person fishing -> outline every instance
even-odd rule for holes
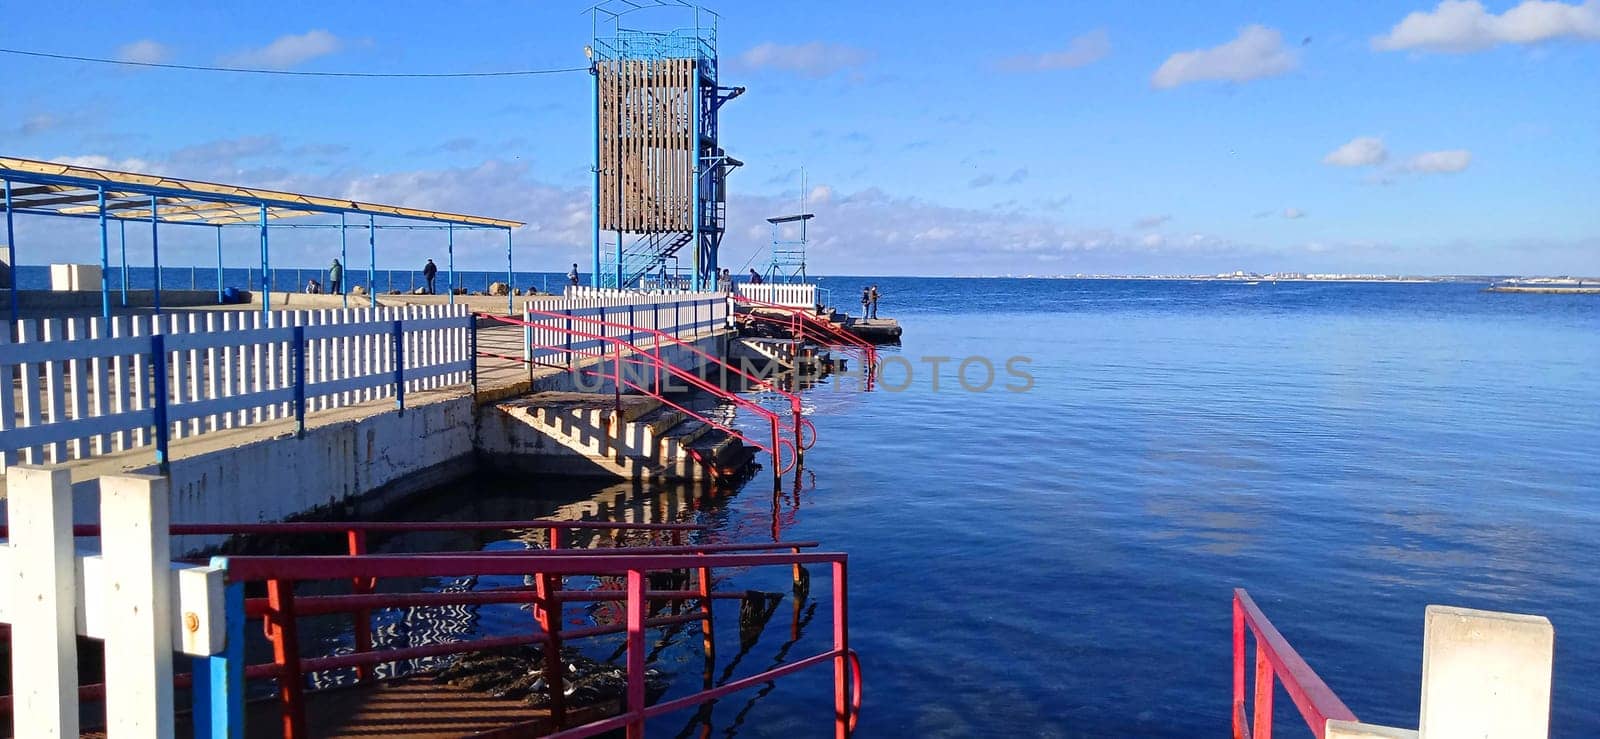
[[[870,299],[870,318],[874,319],[878,319],[878,306],[880,295],[877,284],[875,284],[870,287],[869,293]]]
[[[568,281],[571,286],[578,286],[580,283],[580,277],[577,263],[573,263],[571,269],[567,275]]]
[[[437,272],[437,267],[431,258],[427,260],[422,272],[426,282],[426,293],[430,295],[435,294],[434,285],[435,279]]]
[[[869,306],[871,302],[871,290],[870,286],[864,286],[861,294],[862,318],[865,319],[869,317]]]
[[[763,284],[763,279],[760,273],[752,267],[749,272],[750,275],[749,280],[749,284]]]

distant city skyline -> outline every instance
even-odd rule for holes
[[[1600,94],[1600,2],[1419,0],[1348,5],[1017,5],[999,9],[894,2],[718,4],[722,79],[750,90],[723,110],[722,143],[748,165],[733,174],[723,264],[737,272],[764,263],[770,234],[765,218],[799,208],[800,167],[808,172],[812,271],[824,274],[1191,274],[1235,271],[1418,274],[1600,275]],[[0,153],[526,220],[516,235],[518,269],[562,271],[573,261],[589,265],[590,77],[582,71],[507,78],[404,79],[293,78],[116,67],[6,54],[11,89],[0,101]],[[267,16],[226,5],[172,2],[156,13],[130,6],[31,5],[8,9],[0,47],[141,62],[388,73],[582,68],[591,26],[582,2],[520,5],[395,3],[379,14],[358,5],[289,3]],[[97,255],[91,224],[21,217],[18,238],[25,264]],[[275,233],[274,260],[316,266],[332,253],[325,232]],[[443,251],[427,234],[385,234],[384,266],[404,268]],[[164,229],[162,261],[209,263],[210,238]],[[457,241],[457,266],[481,270],[503,261],[503,242],[467,235]],[[635,16],[645,28],[670,28],[684,17],[654,10]],[[129,234],[135,260],[145,234]],[[249,263],[242,235],[237,267]]]

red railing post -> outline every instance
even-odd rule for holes
[[[270,611],[267,622],[273,647],[274,660],[278,673],[280,708],[284,739],[304,739],[307,735],[303,695],[303,676],[301,672],[298,640],[293,601],[293,582],[274,578],[267,581],[267,597]]]
[[[647,609],[644,594],[646,577],[641,569],[629,569],[627,573],[627,635],[626,656],[627,690],[625,710],[628,716],[627,739],[644,739],[645,679],[645,613]]]
[[[1243,610],[1236,590],[1232,600],[1233,654],[1233,672],[1232,735],[1234,739],[1246,739],[1249,732],[1245,711],[1245,624]]]
[[[781,447],[779,426],[776,415],[771,419],[772,431],[772,447],[774,478],[774,491],[781,490],[781,477],[783,470],[781,467]]]
[[[563,604],[558,594],[564,584],[564,576],[535,573],[535,580],[538,602],[534,605],[535,615],[541,628],[547,636],[544,652],[544,675],[549,696],[551,717],[556,729],[562,728],[565,720],[564,691],[564,677],[565,669],[562,657],[562,642],[560,634],[564,612]],[[548,550],[557,550],[563,548],[562,530],[558,527],[552,527],[548,530],[549,540]]]
[[[714,683],[715,647],[713,624],[712,593],[711,571],[709,567],[698,567],[698,592],[700,600],[701,622],[704,659],[703,684],[704,689],[711,689]]]
[[[847,583],[845,562],[842,558],[833,562],[833,591],[834,611],[833,616],[834,638],[834,673],[835,691],[834,702],[836,739],[847,739],[852,731],[850,688],[848,669]]]
[[[355,651],[359,653],[370,651],[372,647],[371,639],[370,610],[359,610],[354,615],[354,641]],[[347,530],[348,553],[353,556],[363,555],[367,553],[365,529],[352,528]],[[372,578],[352,577],[352,594],[372,594],[375,584]],[[372,677],[372,667],[360,665],[356,667],[357,682],[366,681]]]
[[[1257,650],[1254,708],[1252,719],[1254,723],[1253,739],[1271,739],[1273,726],[1272,721],[1274,689],[1274,671],[1267,652],[1258,643]]]

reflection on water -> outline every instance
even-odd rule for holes
[[[770,499],[770,515],[763,520],[732,514],[727,503],[741,492],[690,484],[612,483],[558,478],[516,477],[484,473],[423,494],[383,512],[383,519],[404,521],[585,520],[650,523],[693,522],[710,527],[682,543],[783,541],[785,528],[796,524],[805,476],[795,475],[788,490],[767,496],[763,482],[749,496]],[[826,620],[814,644],[807,641],[808,628],[817,615],[818,603],[810,597],[810,572],[798,565],[784,577],[750,569],[728,568],[713,572],[712,589],[718,591],[749,591],[743,599],[718,600],[714,606],[716,648],[708,654],[698,622],[675,624],[652,631],[649,663],[671,681],[665,700],[778,667],[799,644],[807,655],[831,646]],[[519,604],[393,608],[376,612],[372,637],[375,648],[398,648],[530,632],[536,622],[528,606]],[[535,549],[548,547],[547,528],[497,531],[411,532],[372,537],[368,548],[374,553]],[[735,734],[775,685],[768,683],[685,714],[681,735]],[[534,584],[531,577],[479,577],[380,580],[378,592],[413,590],[454,592]],[[307,654],[344,654],[354,649],[346,618],[315,618],[302,621]],[[675,544],[670,532],[574,530],[566,533],[573,547],[619,547]],[[569,603],[564,612],[564,629],[622,624],[627,617],[622,602]],[[621,634],[568,642],[591,658],[622,667],[627,648]],[[392,677],[442,667],[452,656],[385,664],[376,670],[378,677]],[[625,577],[568,577],[566,589],[622,591]],[[324,688],[355,684],[354,670],[335,670],[311,675],[311,687]],[[652,578],[652,589],[686,589],[689,582]],[[663,615],[687,612],[688,602],[663,604]],[[301,594],[342,592],[342,586],[330,583]]]

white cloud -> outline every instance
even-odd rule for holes
[[[223,63],[231,66],[248,67],[263,67],[277,69],[286,69],[316,58],[337,52],[343,47],[343,41],[328,31],[320,29],[313,29],[303,34],[281,36],[262,48],[244,50],[222,58]]]
[[[1381,138],[1375,137],[1357,137],[1335,149],[1323,158],[1323,163],[1334,166],[1347,167],[1369,166],[1383,163],[1388,158],[1388,152]]]
[[[1020,54],[1000,60],[996,65],[1001,69],[1012,71],[1037,71],[1079,68],[1093,63],[1107,56],[1111,49],[1108,33],[1102,28],[1076,36],[1070,40],[1064,49],[1037,54]]]
[[[1168,214],[1157,215],[1142,217],[1135,221],[1134,227],[1140,229],[1147,229],[1159,226],[1171,220],[1172,216]]]
[[[1306,212],[1298,208],[1289,207],[1282,210],[1282,216],[1287,219],[1299,219],[1306,216]]]
[[[751,70],[770,69],[789,72],[812,78],[825,77],[839,71],[860,66],[870,61],[872,55],[869,51],[854,47],[816,42],[790,45],[767,42],[758,45],[740,54],[736,59],[738,66]]]
[[[121,46],[118,50],[116,58],[123,61],[151,64],[164,62],[170,55],[170,50],[164,44],[148,39],[144,39]]]
[[[1421,173],[1453,173],[1463,171],[1470,165],[1471,159],[1470,151],[1462,149],[1427,152],[1418,155],[1409,160],[1404,166],[1404,170]]]
[[[31,136],[57,128],[62,125],[62,120],[56,116],[48,113],[38,113],[27,117],[14,129],[19,136]]]
[[[1158,89],[1167,89],[1194,82],[1213,80],[1240,82],[1284,74],[1296,68],[1299,62],[1294,53],[1285,47],[1279,31],[1260,25],[1251,25],[1242,29],[1235,39],[1216,47],[1175,53],[1158,68],[1151,78],[1151,85]]]
[[[808,203],[825,204],[832,201],[834,193],[833,189],[829,185],[821,184],[813,187],[807,197]]]
[[[55,157],[48,160],[57,163],[99,169],[139,173],[164,174],[163,169],[153,161],[137,158],[113,159],[103,155],[82,155]]]
[[[1389,51],[1412,49],[1450,53],[1462,53],[1482,50],[1501,44],[1532,44],[1564,38],[1600,41],[1600,0],[1588,0],[1581,4],[1569,4],[1547,0],[1526,0],[1499,15],[1488,12],[1478,0],[1443,0],[1430,12],[1419,11],[1410,13],[1387,33],[1371,40],[1375,49]]]

